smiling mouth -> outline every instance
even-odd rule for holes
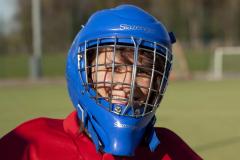
[[[112,96],[112,103],[117,104],[127,105],[129,100],[128,98],[120,96]],[[142,101],[141,98],[137,97],[134,97],[134,102],[139,103],[143,103],[143,99]]]
[[[121,104],[126,105],[128,102],[128,98],[122,96],[114,95],[112,97],[112,103],[117,104]]]

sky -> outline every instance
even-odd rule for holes
[[[17,10],[17,0],[0,0],[0,32],[6,34],[10,33],[13,29],[15,29],[17,24],[16,23],[15,21],[14,23],[14,15],[16,14]]]

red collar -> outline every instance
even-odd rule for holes
[[[72,113],[68,115],[66,119],[63,121],[63,125],[64,131],[68,133],[69,134],[74,135],[76,135],[74,136],[79,135],[80,132],[81,134],[80,130],[80,127],[79,123],[80,123],[78,118],[77,113],[78,112],[74,111]]]

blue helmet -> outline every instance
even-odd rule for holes
[[[121,5],[115,8],[98,11],[91,16],[85,26],[80,30],[72,44],[67,57],[66,74],[67,83],[69,94],[73,104],[77,111],[79,119],[82,121],[84,127],[93,141],[97,149],[114,155],[125,156],[132,156],[138,145],[144,140],[146,141],[152,151],[156,148],[159,142],[154,131],[155,117],[155,112],[160,103],[166,88],[172,64],[172,58],[171,45],[175,42],[175,38],[172,33],[168,33],[162,23],[152,16],[143,10],[133,5]],[[92,68],[98,69],[98,63],[91,66],[89,62],[90,54],[94,51],[94,57],[97,59],[99,55],[99,50],[105,47],[110,47],[114,53],[120,48],[129,48],[133,50],[132,75],[132,81],[129,88],[131,88],[129,97],[127,99],[125,104],[119,104],[113,103],[114,96],[106,97],[99,95],[95,85],[106,82],[92,82],[89,77]],[[150,85],[147,89],[148,93],[144,101],[139,102],[134,98],[135,88],[139,86],[135,82],[137,71],[142,67],[138,65],[138,58],[141,52],[146,52],[147,56],[153,61],[149,70],[151,77]],[[113,80],[107,83],[111,86],[115,85]],[[115,64],[114,59],[110,65],[114,68]],[[156,75],[161,78],[156,79]],[[161,68],[159,71],[157,68]]]

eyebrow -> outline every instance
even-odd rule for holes
[[[134,54],[134,50],[123,48],[116,48],[116,51],[120,51],[114,56],[118,58],[115,58],[115,63],[120,64],[132,64],[134,63],[133,54]],[[138,65],[145,65],[151,67],[153,65],[153,61],[152,60],[145,52],[146,51],[139,51],[138,61]],[[105,63],[105,64],[110,63],[112,63],[113,59],[112,55],[114,50],[113,48],[103,48],[99,53],[106,54]],[[133,56],[129,56],[130,55],[131,55]]]
[[[120,51],[120,54],[115,54],[115,63],[120,64],[132,64],[133,62],[133,58],[132,61],[128,58],[130,57],[124,56]],[[108,60],[108,62],[112,63],[113,61],[112,53],[114,52],[110,53],[112,54],[106,54],[106,56],[105,60]],[[131,54],[133,54],[132,52]],[[127,55],[129,55],[128,53]]]

